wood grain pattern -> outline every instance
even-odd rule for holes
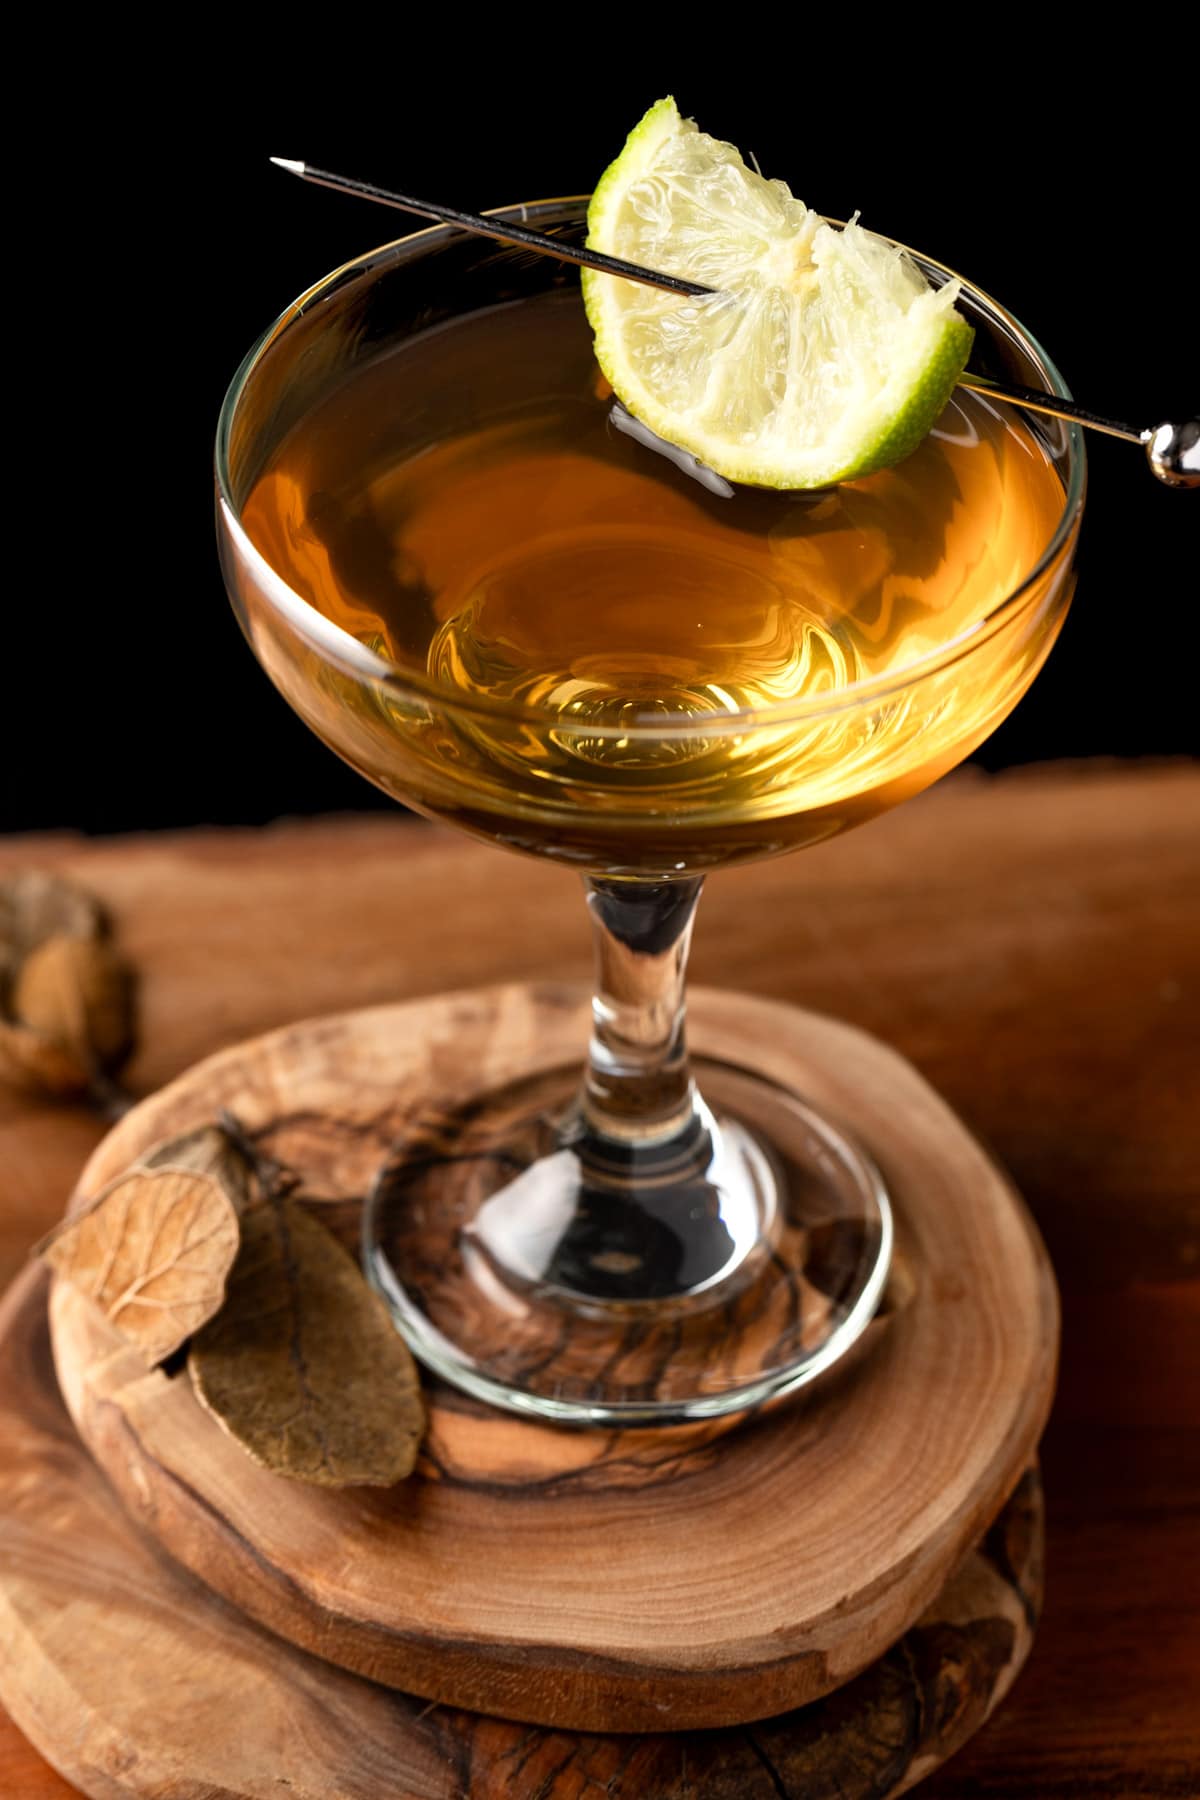
[[[263,1800],[283,1792],[299,1800],[541,1800],[595,1792],[629,1800],[775,1800],[788,1793],[888,1800],[952,1753],[1003,1695],[1027,1655],[1040,1594],[1042,1537],[1040,1487],[1031,1471],[991,1531],[898,1645],[829,1700],[749,1728],[699,1734],[605,1737],[538,1729],[420,1703],[334,1669],[270,1637],[154,1551],[124,1512],[75,1436],[54,1386],[45,1321],[44,1284],[35,1273],[11,1293],[0,1314],[0,1425],[9,1448],[0,1476],[0,1689],[19,1720],[71,1778],[97,1800]]]
[[[1200,1501],[1200,1294],[1196,994],[1200,986],[1200,773],[1194,767],[1093,765],[983,776],[969,770],[863,831],[794,859],[733,873],[712,884],[700,913],[697,977],[818,1007],[885,1037],[911,1058],[1016,1176],[1054,1256],[1064,1303],[1063,1359],[1056,1405],[1044,1440],[1051,1581],[1029,1675],[966,1748],[922,1787],[932,1800],[1191,1799],[1200,1787],[1200,1632],[1194,1591],[1178,1577],[1193,1556]],[[112,905],[144,979],[145,1040],[132,1074],[144,1092],[218,1046],[302,1015],[505,978],[579,978],[587,969],[588,941],[575,884],[554,872],[397,819],[377,818],[88,843],[67,837],[0,844],[0,864],[52,863],[96,886]],[[103,1127],[86,1111],[0,1097],[0,1265],[10,1270],[54,1219]],[[72,1791],[11,1727],[0,1723],[0,1791],[27,1800],[59,1800]]]
[[[1042,1248],[1010,1186],[914,1071],[883,1046],[833,1021],[765,1001],[695,990],[688,1011],[693,1044],[798,1088],[872,1154],[892,1192],[903,1281],[897,1303],[856,1367],[717,1443],[715,1432],[597,1433],[591,1454],[575,1435],[512,1418],[503,1437],[482,1408],[484,1466],[475,1466],[458,1396],[431,1387],[429,1451],[415,1480],[389,1491],[319,1493],[257,1468],[199,1406],[186,1376],[152,1372],[67,1284],[57,1284],[50,1316],[60,1385],[81,1434],[134,1513],[190,1570],[281,1635],[351,1669],[423,1697],[530,1722],[586,1730],[697,1729],[768,1717],[826,1694],[877,1657],[913,1622],[997,1512],[1033,1455],[1053,1395],[1058,1319],[1053,1278]],[[286,1164],[312,1207],[355,1214],[390,1144],[440,1097],[573,1063],[587,1039],[586,989],[521,985],[333,1016],[250,1041],[206,1062],[127,1115],[88,1162],[79,1190],[90,1197],[150,1147],[231,1109],[265,1152]],[[458,1445],[458,1474],[447,1479],[441,1422],[449,1415]]]

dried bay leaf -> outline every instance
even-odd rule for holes
[[[416,1366],[381,1300],[368,1286],[356,1264],[327,1229],[288,1199],[254,1208],[243,1220],[241,1248],[228,1282],[224,1307],[194,1338],[187,1362],[195,1391],[202,1404],[255,1461],[277,1473],[319,1486],[390,1486],[412,1472],[425,1422]]]
[[[217,1127],[206,1127],[156,1146],[145,1160],[107,1186],[82,1212],[68,1219],[39,1246],[39,1256],[89,1298],[153,1365],[165,1359],[220,1310],[240,1240],[239,1214],[250,1198],[250,1173],[244,1158]]]

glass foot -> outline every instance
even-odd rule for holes
[[[699,1058],[695,1070],[702,1095],[684,1131],[666,1140],[616,1141],[591,1131],[578,1101],[578,1069],[541,1074],[416,1121],[381,1173],[364,1210],[364,1262],[415,1355],[448,1382],[491,1404],[556,1422],[586,1425],[661,1425],[743,1411],[802,1386],[838,1360],[864,1331],[883,1293],[893,1241],[890,1209],[882,1178],[867,1156],[795,1095],[751,1071]]]

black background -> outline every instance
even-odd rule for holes
[[[73,81],[42,87],[21,186],[34,207],[17,295],[28,330],[11,374],[35,383],[29,411],[34,477],[10,484],[7,534],[36,554],[10,586],[7,610],[34,630],[4,674],[4,830],[64,827],[103,832],[390,805],[309,736],[257,668],[224,600],[212,533],[211,439],[224,388],[248,345],[286,302],[332,266],[406,230],[402,216],[305,186],[267,164],[278,153],[475,208],[588,190],[644,107],[667,90],[709,131],[736,141],[810,204],[917,245],[998,296],[1041,338],[1084,403],[1142,425],[1200,406],[1194,75],[1187,28],[1125,24],[1121,40],[1055,50],[1026,36],[1020,20],[923,11],[885,42],[866,13],[812,23],[751,10],[720,16],[721,44],[705,47],[705,14],[695,13],[685,48],[647,49],[639,13],[553,14],[583,49],[523,43],[519,16],[507,41],[488,42],[467,12],[428,27],[419,46],[402,15],[299,14],[268,53],[211,35],[151,41],[152,72],[111,39],[74,59]],[[989,766],[1056,757],[1181,753],[1195,747],[1194,659],[1186,651],[1199,604],[1200,496],[1159,488],[1135,447],[1093,435],[1079,592],[1061,641],[1039,682],[978,758]]]

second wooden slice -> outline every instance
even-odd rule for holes
[[[774,1414],[731,1431],[569,1433],[509,1419],[435,1386],[427,1450],[415,1477],[395,1490],[330,1493],[297,1485],[256,1467],[195,1403],[185,1374],[154,1373],[66,1286],[56,1288],[51,1320],[59,1378],[77,1427],[134,1515],[193,1573],[280,1635],[338,1664],[423,1697],[536,1723],[599,1731],[700,1728],[763,1718],[815,1699],[866,1667],[915,1620],[999,1509],[1031,1458],[1052,1397],[1058,1325],[1054,1282],[1039,1239],[1007,1181],[914,1070],[881,1044],[832,1021],[764,1001],[698,992],[689,1012],[694,1045],[790,1083],[860,1139],[882,1167],[898,1213],[898,1270],[887,1311],[853,1365]],[[96,1151],[80,1186],[89,1195],[153,1143],[231,1108],[267,1149],[301,1174],[304,1198],[349,1230],[375,1172],[415,1111],[576,1059],[586,1036],[587,996],[574,990],[517,987],[462,994],[298,1024],[215,1056],[133,1111]]]

